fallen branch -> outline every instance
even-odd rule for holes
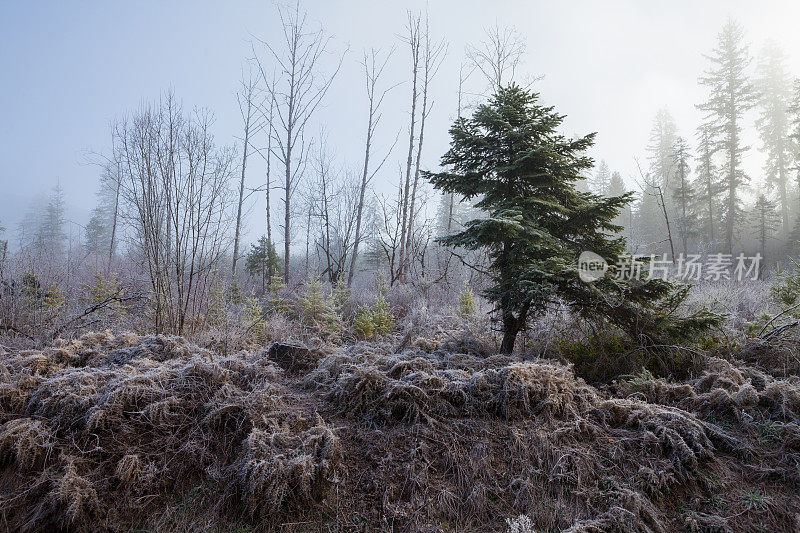
[[[53,340],[57,337],[69,326],[96,312],[106,308],[115,303],[122,303],[128,301],[137,300],[143,297],[139,294],[125,297],[121,296],[123,289],[121,289],[102,301],[87,308],[80,314],[68,320],[53,330],[52,336]]]
[[[796,320],[793,322],[791,322],[774,329],[767,334],[762,337],[763,341],[767,341],[773,338],[790,329],[800,325],[800,320]]]

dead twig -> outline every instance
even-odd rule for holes
[[[787,313],[799,307],[800,307],[800,303],[786,309],[774,317],[765,324],[762,328],[757,335],[757,337],[761,337],[765,330],[776,320]]]

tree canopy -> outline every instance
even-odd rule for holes
[[[450,130],[451,145],[441,162],[446,171],[425,174],[436,189],[477,200],[475,205],[485,216],[469,221],[463,230],[440,239],[444,244],[473,250],[482,249],[488,254],[491,284],[485,294],[500,314],[504,334],[501,350],[507,353],[513,350],[516,337],[530,316],[544,312],[550,303],[560,298],[586,318],[611,321],[632,334],[640,334],[647,322],[649,335],[656,336],[668,329],[673,333],[712,323],[715,317],[704,312],[692,316],[688,321],[672,316],[679,295],[671,284],[660,280],[641,282],[612,279],[613,271],[591,284],[579,280],[577,265],[579,255],[584,251],[594,252],[613,265],[625,250],[625,240],[617,234],[622,228],[612,223],[631,198],[629,194],[607,197],[579,191],[577,185],[594,163],[585,151],[594,143],[594,133],[575,139],[568,138],[557,132],[565,116],[540,103],[538,94],[513,84],[502,88],[485,104],[478,106],[472,117],[458,119]]]

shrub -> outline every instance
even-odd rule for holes
[[[771,296],[776,303],[787,306],[791,306],[796,304],[800,295],[800,265],[793,261],[794,265],[793,271],[785,271],[777,276],[775,282],[771,288]]]
[[[585,339],[563,338],[557,343],[557,353],[572,364],[575,374],[592,383],[607,383],[620,376],[637,374],[642,375],[651,373],[657,376],[684,375],[692,364],[692,353],[687,350],[660,348],[652,348],[645,344],[637,344],[625,336],[611,331],[600,331],[597,335]]]
[[[353,324],[353,329],[356,336],[362,339],[373,339],[382,337],[391,333],[395,327],[395,318],[392,312],[386,296],[387,290],[386,284],[382,280],[378,282],[378,291],[374,306],[362,306],[355,318]]]
[[[266,299],[266,305],[268,312],[276,314],[288,314],[291,310],[290,302],[286,299],[283,293],[285,291],[286,287],[281,276],[277,275],[273,275],[270,280],[267,290]]]
[[[526,515],[522,514],[513,519],[509,518],[506,519],[506,523],[508,527],[507,533],[535,533],[532,520]]]
[[[335,311],[342,317],[349,315],[352,309],[351,298],[351,293],[347,286],[347,284],[343,277],[340,277],[337,281],[332,290],[332,294]]]
[[[196,530],[200,527],[161,527],[137,522],[162,513],[171,514],[171,503],[193,497],[210,505],[198,505],[190,520],[202,520],[206,528],[217,518],[245,518],[258,522],[305,511],[326,497],[342,459],[337,437],[320,416],[307,416],[275,387],[276,369],[256,356],[238,356],[211,360],[210,353],[177,337],[140,337],[93,333],[40,351],[16,353],[5,358],[10,364],[0,376],[0,472],[4,477],[0,518],[4,531],[125,531],[129,530],[176,531]],[[25,401],[5,402],[11,392]],[[40,372],[43,363],[53,370],[46,376]]]
[[[258,343],[263,344],[268,341],[268,325],[265,319],[262,304],[257,298],[251,296],[245,299],[243,313],[248,328],[249,338]]]
[[[226,355],[231,350],[245,347],[250,343],[264,344],[272,337],[269,333],[269,328],[261,301],[252,295],[246,295],[236,282],[225,288],[218,278],[209,289],[209,300],[205,322],[206,332],[210,337],[210,346]]]
[[[468,284],[465,283],[463,288],[459,296],[459,316],[466,318],[475,314],[476,310],[475,294],[471,289]]]
[[[317,278],[310,278],[306,283],[303,292],[298,300],[298,308],[300,317],[305,324],[315,329],[320,333],[330,335],[342,330],[342,319],[336,308],[336,303],[333,294],[325,289],[321,281]]]
[[[48,285],[43,297],[42,305],[45,310],[58,310],[63,306],[66,300],[64,293],[59,286],[54,283]]]
[[[125,307],[119,299],[124,297],[124,292],[118,279],[116,274],[107,278],[99,272],[95,272],[91,283],[83,284],[84,298],[85,302],[90,306],[105,304],[105,312],[109,318],[115,319],[120,317],[125,311]]]

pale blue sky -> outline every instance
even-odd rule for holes
[[[86,162],[86,152],[108,150],[110,121],[171,88],[187,107],[206,106],[216,114],[215,133],[219,144],[235,143],[240,121],[234,95],[252,34],[270,40],[277,29],[274,4],[267,1],[196,2],[32,2],[0,0],[0,222],[13,242],[19,220],[34,197],[60,182],[66,191],[70,220],[83,225],[94,203],[99,170]],[[545,76],[536,85],[545,100],[569,116],[565,125],[569,134],[599,133],[594,156],[604,158],[633,184],[636,157],[642,158],[651,122],[659,107],[669,107],[682,134],[691,138],[699,116],[694,106],[704,95],[695,81],[707,64],[700,54],[710,50],[727,16],[732,15],[746,27],[754,53],[768,36],[780,41],[791,57],[793,72],[800,74],[800,38],[796,29],[800,14],[798,3],[786,0],[767,2],[723,1],[693,2],[577,1],[573,2],[432,0],[429,5],[432,32],[449,41],[449,53],[432,90],[435,103],[426,134],[425,167],[435,166],[448,143],[447,128],[454,115],[457,73],[466,42],[480,40],[482,28],[495,23],[514,26],[527,40],[528,50],[521,76]],[[407,79],[407,53],[396,37],[403,29],[406,9],[425,8],[426,2],[306,1],[300,4],[334,36],[333,50],[351,50],[318,118],[325,125],[341,168],[356,168],[360,163],[365,115],[362,80],[357,62],[364,47],[397,48],[385,78],[386,85]],[[398,130],[407,128],[408,84],[396,88],[387,103],[378,147],[389,144]],[[397,164],[404,156],[398,148],[377,182],[378,189],[389,191],[397,179]],[[255,210],[250,214],[248,241],[257,238],[263,225],[262,200],[254,198]],[[263,166],[254,161],[248,173],[248,183],[256,187],[263,178]],[[756,178],[761,165],[757,155],[751,153],[745,163]],[[475,78],[473,89],[483,85]]]

